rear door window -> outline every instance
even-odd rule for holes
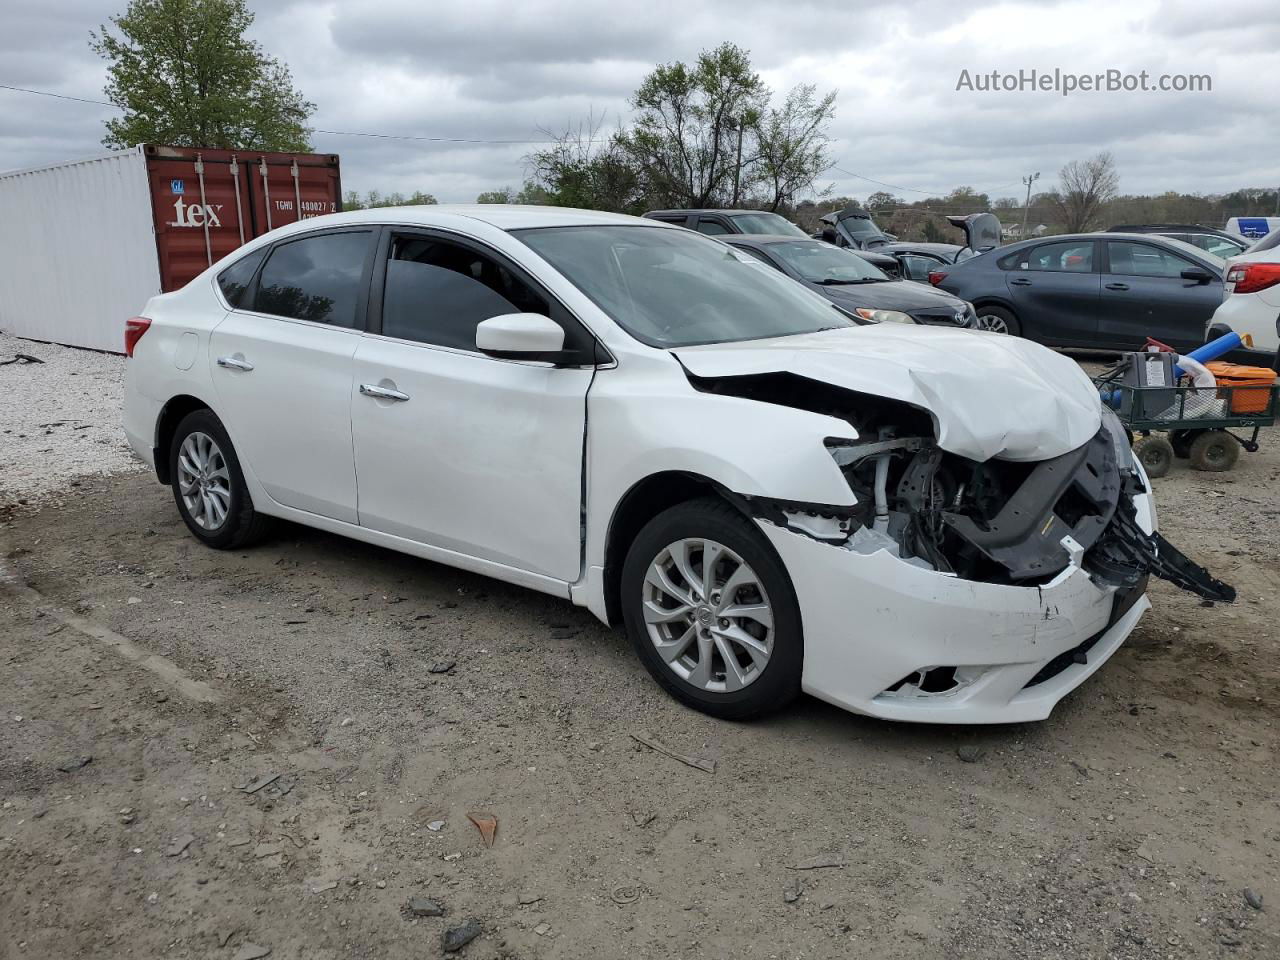
[[[1093,261],[1094,241],[1065,241],[1039,246],[1033,249],[1026,260],[1025,269],[1037,271],[1089,273],[1094,271]]]
[[[353,328],[359,324],[358,310],[363,279],[371,247],[372,232],[368,231],[346,231],[310,236],[278,244],[272,251],[261,271],[254,307],[257,312],[293,319]]]

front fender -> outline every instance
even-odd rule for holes
[[[828,437],[855,440],[859,434],[849,423],[838,418],[736,397],[701,393],[686,385],[642,399],[629,392],[613,394],[608,383],[594,387],[589,400],[587,462],[587,564],[603,564],[609,520],[627,492],[646,477],[665,472],[694,474],[737,494],[837,506],[853,506],[857,500],[823,442]]]

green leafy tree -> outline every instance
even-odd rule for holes
[[[764,114],[769,92],[759,75],[753,72],[747,52],[729,42],[701,53],[693,67],[680,62],[660,65],[645,78],[631,101],[637,115],[633,128],[619,140],[643,181],[647,195],[657,204],[682,207],[719,206],[744,190],[743,142]]]
[[[92,50],[109,63],[106,96],[124,112],[122,116],[108,120],[105,146],[125,147],[148,142],[188,146],[255,150],[310,151],[308,119],[315,109],[293,86],[288,67],[264,53],[260,46],[243,35],[255,19],[243,0],[131,0],[126,11],[90,34]]]
[[[828,155],[829,138],[825,131],[834,116],[835,90],[819,98],[814,85],[802,84],[790,90],[781,107],[770,109],[759,116],[755,124],[756,155],[754,163],[749,167],[763,192],[762,203],[776,212],[781,205],[793,203],[796,193],[813,188],[816,178],[832,165]],[[733,205],[737,205],[738,190],[736,186]]]
[[[640,214],[651,204],[643,189],[640,173],[623,145],[621,131],[607,138],[600,135],[602,122],[590,116],[583,124],[554,138],[554,145],[525,158],[531,169],[532,179],[522,190],[520,202],[547,203],[551,205]]]
[[[504,187],[497,190],[483,192],[478,195],[476,199],[476,203],[481,204],[511,204],[517,202],[515,191],[510,187]]]
[[[356,191],[349,191],[344,194],[343,203],[343,211],[411,205],[433,205],[439,203],[433,195],[417,190],[407,198],[400,192],[394,192],[384,195],[375,189],[362,196]]]

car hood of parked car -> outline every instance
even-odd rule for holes
[[[934,308],[950,308],[962,311],[968,310],[965,302],[958,297],[914,281],[900,280],[849,284],[816,284],[816,289],[829,299],[847,309],[861,307],[905,311]]]
[[[1040,461],[1078,448],[1095,436],[1101,425],[1100,394],[1075,361],[1030,341],[992,333],[890,323],[883,323],[786,337],[678,348],[672,351],[688,372],[699,378],[720,378],[785,372],[858,392],[896,400],[928,410],[936,422],[938,444],[942,449],[979,462],[997,457],[1014,461]]]

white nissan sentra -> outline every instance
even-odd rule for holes
[[[378,209],[307,219],[254,240],[128,322],[125,427],[133,447],[169,486],[189,530],[211,548],[241,548],[282,518],[560,596],[625,629],[652,677],[685,704],[721,717],[744,718],[780,708],[802,691],[860,713],[904,721],[983,723],[1039,720],[1113,654],[1149,606],[1144,587],[1152,573],[1216,600],[1233,594],[1160,538],[1148,482],[1119,424],[1075,362],[1023,339],[952,329],[861,321],[741,252],[695,232],[630,217],[565,209],[493,205]]]

